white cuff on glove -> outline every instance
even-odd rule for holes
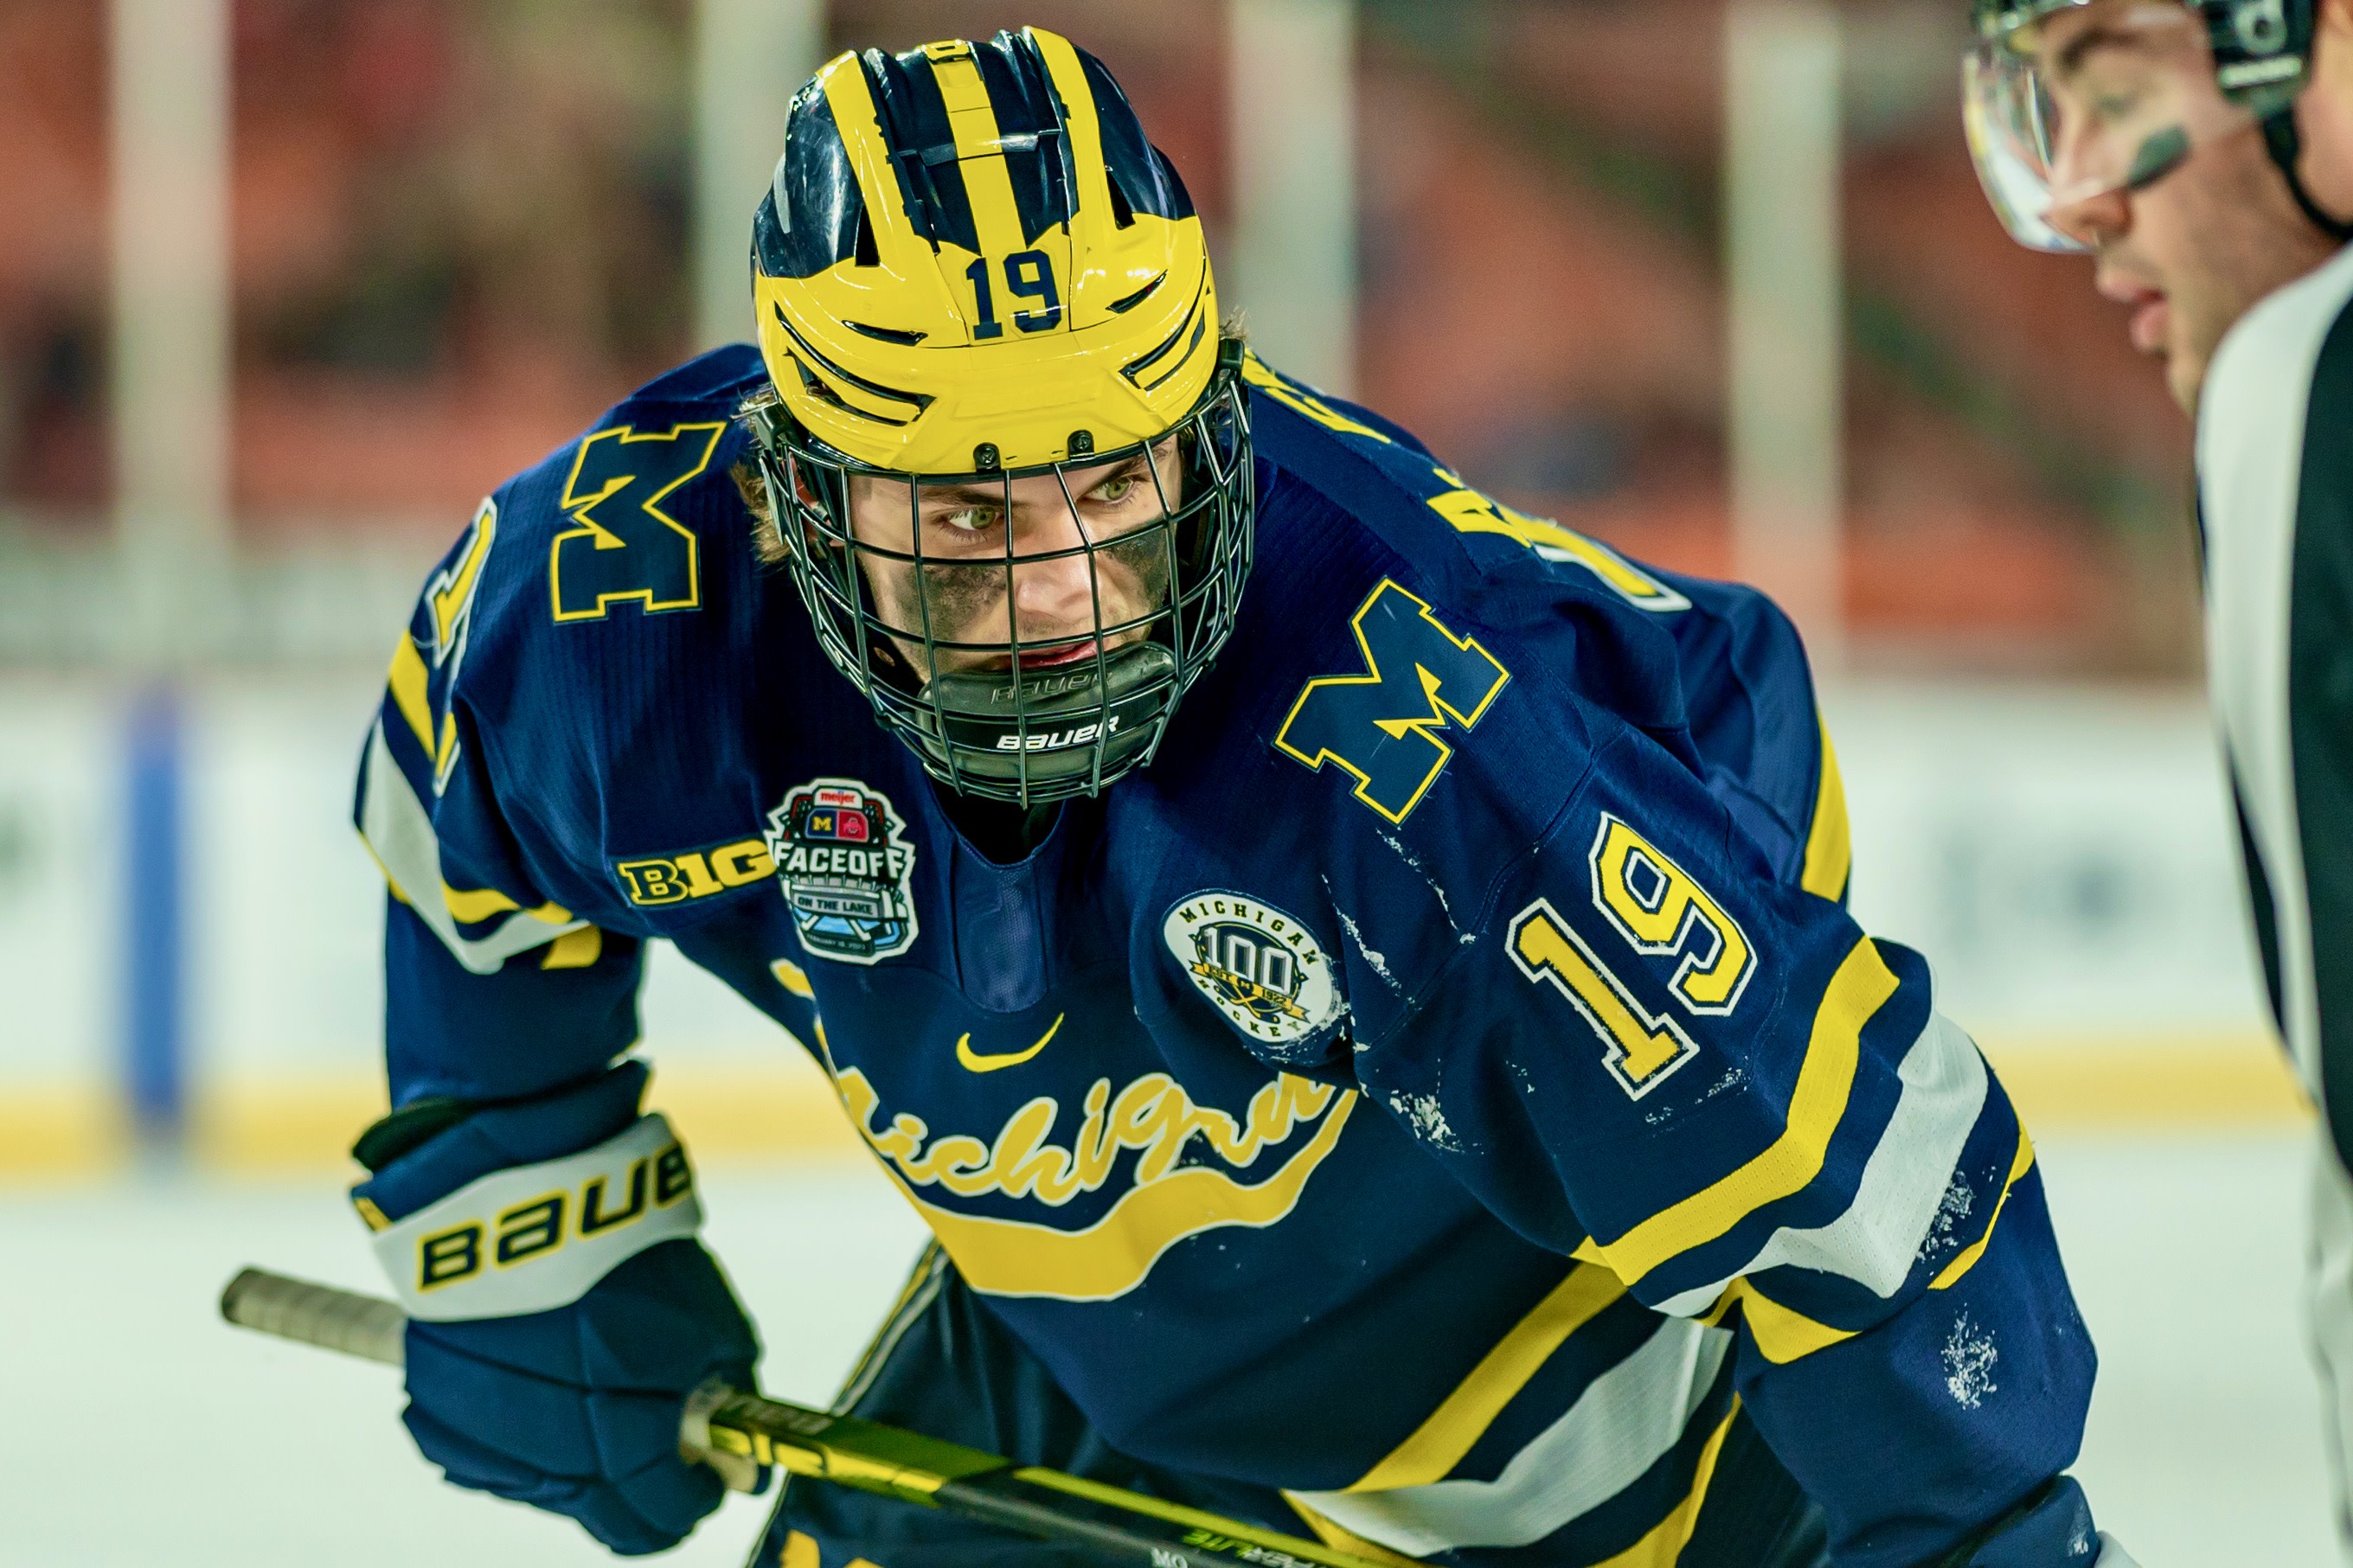
[[[600,1145],[565,1158],[492,1173],[376,1233],[372,1244],[406,1313],[415,1320],[442,1321],[516,1316],[569,1305],[625,1259],[668,1238],[694,1236],[702,1216],[684,1151],[662,1115],[653,1112]]]

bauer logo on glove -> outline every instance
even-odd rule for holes
[[[665,1117],[649,1114],[613,1140],[570,1157],[491,1173],[404,1219],[377,1228],[374,1247],[410,1315],[428,1321],[516,1315],[566,1304],[622,1260],[666,1238],[694,1235],[701,1219],[691,1167]]]

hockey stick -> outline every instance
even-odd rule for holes
[[[1222,1562],[1271,1568],[1379,1568],[1371,1560],[1233,1520],[896,1428],[782,1403],[713,1384],[691,1396],[681,1427],[681,1454],[712,1465],[738,1489],[748,1489],[755,1466],[775,1465],[797,1475],[944,1510],[1035,1538],[1085,1547],[1100,1563],[1146,1568],[1202,1568]],[[232,1324],[388,1364],[403,1365],[406,1317],[396,1303],[248,1268],[227,1283],[220,1301],[223,1317]]]

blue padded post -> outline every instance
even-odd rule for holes
[[[129,829],[124,881],[122,1086],[129,1117],[142,1149],[167,1152],[178,1149],[185,1131],[188,1032],[186,1016],[184,719],[180,692],[165,684],[142,691],[132,708],[128,730],[126,804]]]

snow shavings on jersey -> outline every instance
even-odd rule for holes
[[[1947,1389],[1958,1405],[1970,1411],[1979,1408],[1987,1395],[1999,1390],[1992,1374],[2000,1356],[1990,1332],[1979,1329],[1965,1309],[1957,1318],[1941,1352],[1947,1377]]]
[[[1379,837],[1430,888],[1438,901],[1441,913],[1455,934],[1459,944],[1467,945],[1476,942],[1476,932],[1464,931],[1452,919],[1451,903],[1443,889],[1429,872],[1421,861],[1395,837],[1383,831]]]
[[[1975,1207],[1974,1189],[1968,1175],[1957,1168],[1939,1204],[1915,1258],[1923,1264],[1956,1250],[1964,1234],[1962,1228]]]
[[[1725,1094],[1740,1089],[1747,1083],[1749,1078],[1745,1068],[1736,1065],[1730,1068],[1701,1095],[1698,1104],[1704,1105]],[[1665,1126],[1684,1110],[1693,1109],[1667,1103],[1660,1106],[1644,1115],[1645,1124],[1654,1127]]]
[[[1413,1095],[1393,1092],[1387,1098],[1389,1108],[1404,1121],[1417,1138],[1445,1152],[1461,1152],[1462,1144],[1447,1121],[1437,1094]]]
[[[1280,1068],[1308,1068],[1321,1063],[1330,1056],[1332,1047],[1325,1037],[1320,1036],[1303,1039],[1257,1039],[1254,1043],[1254,1054],[1262,1061]],[[1346,1003],[1341,1002],[1336,1016],[1344,1025],[1350,1016]]]
[[[1383,983],[1392,990],[1402,993],[1402,988],[1390,969],[1385,954],[1370,948],[1366,942],[1357,923],[1343,910],[1335,905],[1335,912],[1351,943]]]

